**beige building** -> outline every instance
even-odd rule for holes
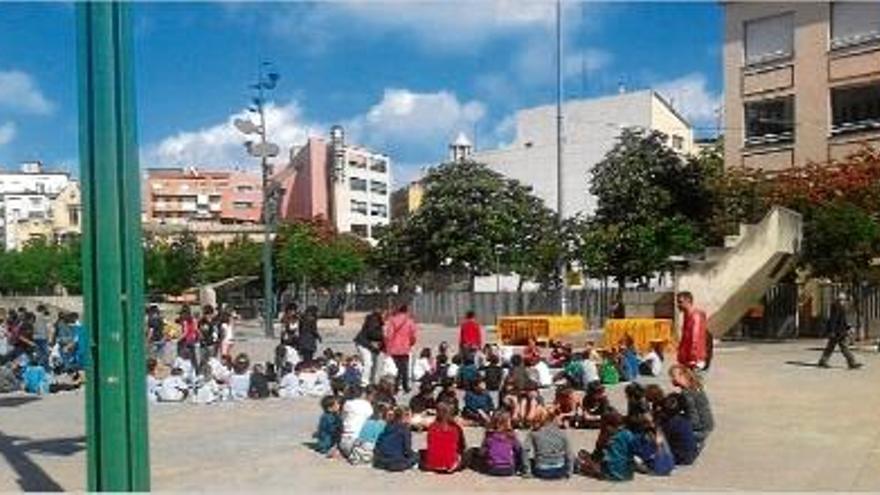
[[[725,162],[727,166],[748,166],[772,171],[808,163],[843,158],[864,143],[880,147],[880,1],[862,2],[795,2],[791,3],[725,2],[724,82],[725,86]]]
[[[29,240],[41,238],[51,242],[61,241],[67,238],[81,234],[81,195],[79,183],[71,180],[56,196],[48,200],[48,213],[42,216],[33,215],[7,224],[7,237],[18,240],[12,248],[21,250]]]
[[[421,205],[424,193],[424,188],[421,182],[415,181],[399,189],[392,194],[391,199],[391,214],[392,220],[407,217],[418,209]]]
[[[257,243],[263,243],[265,238],[265,231],[262,224],[232,224],[217,222],[191,222],[187,224],[171,223],[162,223],[153,221],[143,223],[144,235],[170,242],[177,238],[185,233],[192,233],[202,248],[207,248],[212,244],[228,245],[238,237],[245,236],[250,240]]]

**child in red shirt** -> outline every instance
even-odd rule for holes
[[[422,470],[442,473],[451,473],[464,468],[463,457],[466,447],[464,434],[462,429],[456,422],[450,405],[444,402],[437,404],[437,415],[435,421],[427,430],[427,447],[422,456]]]

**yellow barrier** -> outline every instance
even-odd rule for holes
[[[605,347],[617,346],[621,339],[628,334],[633,340],[639,353],[648,352],[652,340],[665,340],[667,349],[675,343],[672,331],[672,320],[664,319],[643,319],[629,318],[627,319],[608,319],[605,324],[603,340]]]
[[[534,339],[538,342],[545,342],[558,339],[565,335],[581,332],[584,330],[584,319],[580,316],[528,315],[530,316],[509,316],[498,318],[497,331],[502,344],[509,345],[525,345],[529,339]]]

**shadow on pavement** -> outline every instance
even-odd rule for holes
[[[40,398],[32,396],[11,396],[7,397],[0,397],[0,408],[7,407],[15,407],[23,405],[32,402],[40,400]]]
[[[18,437],[8,436],[0,430],[0,454],[5,458],[16,474],[19,487],[24,491],[65,491],[58,483],[36,463],[30,458],[29,454],[68,456],[85,449],[85,436],[42,440],[34,440],[24,437]]]
[[[817,362],[815,361],[809,361],[811,362],[803,361],[786,361],[785,364],[795,366],[805,367],[820,368]]]

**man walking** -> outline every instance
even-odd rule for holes
[[[835,347],[839,347],[845,358],[850,369],[859,369],[862,365],[856,361],[854,356],[847,346],[846,339],[850,327],[847,321],[846,311],[846,307],[848,300],[845,293],[840,293],[836,301],[831,305],[829,318],[826,328],[826,332],[828,335],[828,342],[818,363],[819,368],[829,368],[828,360],[833,352]]]
[[[476,319],[475,312],[471,310],[467,312],[465,317],[460,326],[459,345],[459,349],[462,359],[475,355],[481,350],[483,343],[482,329]]]
[[[685,291],[677,293],[676,304],[683,317],[682,331],[678,349],[677,358],[679,363],[692,369],[701,370],[707,366],[707,317],[703,311],[695,307],[692,293]]]

